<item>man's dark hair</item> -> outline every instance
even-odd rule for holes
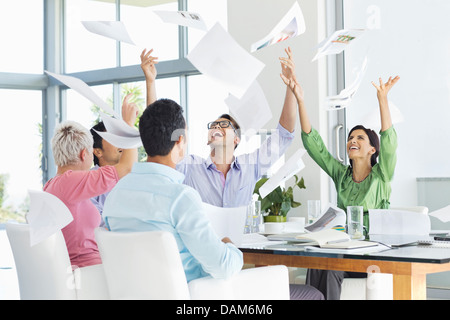
[[[93,144],[93,148],[98,148],[103,149],[103,143],[102,145],[103,138],[94,131],[95,130],[101,132],[106,132],[106,129],[103,122],[102,121],[97,124],[93,126],[90,130],[91,134],[92,134],[94,143]],[[94,164],[99,166],[99,159],[94,155]]]
[[[144,148],[148,156],[167,156],[173,148],[174,145],[181,135],[185,135],[186,122],[183,115],[183,110],[179,104],[172,100],[168,99],[160,99],[149,105],[143,113],[139,121],[139,131]]]

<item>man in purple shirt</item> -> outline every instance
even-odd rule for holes
[[[227,114],[222,115],[213,122],[208,123],[208,144],[211,149],[208,159],[193,155],[186,156],[184,160],[177,165],[176,169],[185,175],[184,184],[191,186],[199,192],[204,202],[221,207],[236,207],[248,205],[251,200],[255,184],[267,171],[285,152],[293,141],[297,114],[297,108],[295,96],[290,90],[286,89],[285,99],[278,126],[274,133],[264,142],[260,148],[253,153],[235,156],[234,151],[240,141],[240,133],[239,126],[233,118]],[[155,81],[156,77],[155,58],[151,56],[151,51],[141,53],[141,67],[146,77],[147,95],[147,106],[156,100]],[[282,68],[282,73],[286,76],[285,72],[292,72],[287,68]]]

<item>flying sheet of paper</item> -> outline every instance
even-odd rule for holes
[[[429,213],[429,216],[431,216],[435,217],[445,223],[450,221],[450,205],[448,206],[447,206]]]
[[[220,239],[227,237],[237,246],[241,245],[244,235],[244,229],[246,220],[247,210],[247,206],[241,207],[227,208],[221,207],[217,207],[203,202],[203,207],[209,220],[211,224],[212,228]]]
[[[82,21],[83,26],[89,31],[96,34],[133,45],[136,45],[129,35],[125,26],[123,22],[119,21]]]
[[[255,80],[265,65],[254,57],[240,46],[226,31],[219,23],[216,23],[189,54],[187,58],[199,71],[209,78],[225,88],[238,99],[241,99],[244,94]]]
[[[242,98],[238,99],[232,95],[228,96],[225,101],[230,111],[241,128],[241,132],[248,138],[257,133],[259,129],[263,128],[272,117],[272,112],[261,87],[256,80],[249,88]]]
[[[369,216],[370,234],[380,234],[387,235],[391,234],[404,235],[429,235],[431,228],[431,224],[428,215],[411,211],[407,211],[383,209],[369,209]]]
[[[361,122],[366,128],[370,128],[376,131],[378,131],[374,129],[381,128],[381,123],[380,112],[378,108],[374,108]],[[404,121],[404,117],[400,110],[399,109],[393,102],[389,101],[388,104],[390,111],[392,122],[394,124],[400,123]]]
[[[327,97],[326,102],[326,106],[327,110],[332,111],[339,110],[348,106],[351,102],[354,95],[357,91],[363,79],[367,69],[367,56],[363,62],[362,66],[356,78],[352,84],[340,92],[339,95]]]
[[[281,184],[289,179],[304,168],[305,166],[302,160],[302,156],[306,153],[306,149],[300,148],[294,155],[290,157],[288,161],[270,178],[260,187],[259,192],[262,198],[264,198]]]
[[[102,132],[94,130],[96,132],[104,139],[113,145],[119,148],[128,149],[133,149],[142,146],[142,142],[140,136],[139,131],[129,126],[126,122],[121,119],[117,119],[110,116],[100,111],[101,118],[104,123],[107,132]]]
[[[81,80],[77,78],[69,76],[57,74],[47,71],[45,73],[59,81],[80,94],[102,109],[106,112],[109,113],[119,119],[122,118],[113,110],[114,109],[110,106],[103,100],[85,83]]]
[[[30,202],[30,208],[26,218],[30,228],[30,246],[33,246],[39,243],[63,228],[73,220],[73,216],[65,204],[58,198],[52,194],[42,191],[29,190]]]
[[[364,29],[343,29],[335,32],[328,38],[323,41],[319,44],[319,48],[317,53],[312,61],[314,61],[320,57],[327,55],[338,54],[340,53],[362,36],[365,31]]]
[[[202,30],[207,31],[207,28],[205,23],[201,16],[197,13],[185,11],[160,11],[156,10],[152,11],[159,16],[163,22],[167,23],[171,23],[183,26],[190,27]]]
[[[267,36],[251,45],[251,53],[266,47],[286,40],[304,33],[306,29],[304,17],[301,9],[297,1],[296,1],[289,11],[276,26]]]

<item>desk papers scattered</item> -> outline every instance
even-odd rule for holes
[[[348,106],[351,102],[355,93],[356,93],[361,83],[367,69],[367,56],[363,62],[362,66],[356,78],[352,84],[346,88],[341,91],[338,96],[331,96],[327,98],[326,102],[326,106],[329,111],[339,110]]]
[[[190,27],[206,31],[208,30],[204,21],[199,14],[191,12],[183,11],[162,11],[156,10],[152,11],[159,16],[163,22],[176,24],[182,26]]]
[[[272,112],[261,87],[257,81],[254,81],[242,98],[239,99],[230,94],[225,101],[235,119],[240,125],[241,131],[246,137],[250,137],[258,132],[258,130],[262,128],[269,122],[272,117]]]
[[[189,54],[187,58],[199,71],[228,90],[236,98],[241,99],[245,93],[253,83],[265,65],[250,54],[239,45],[224,29],[219,23],[216,23]]]
[[[323,230],[330,229],[337,226],[346,226],[346,213],[341,209],[337,207],[330,205],[324,213],[320,217],[317,221],[305,227],[306,230],[310,232],[317,232]]]
[[[251,45],[251,53],[261,49],[266,47],[286,40],[304,33],[306,29],[304,17],[301,9],[297,1],[296,1],[289,11],[276,26],[267,36]]]
[[[437,210],[430,213],[428,214],[431,216],[435,217],[445,223],[450,221],[450,205],[448,206],[447,206]]]
[[[241,207],[230,208],[218,207],[214,206],[207,203],[203,203],[203,207],[214,231],[220,239],[227,237],[237,246],[238,246],[242,243],[244,235],[244,229],[246,220],[247,210],[247,206]]]
[[[387,235],[391,234],[408,235],[429,235],[431,228],[431,224],[428,215],[421,213],[411,211],[407,211],[383,209],[369,209],[369,221],[370,229],[369,234],[383,234]]]
[[[58,198],[52,194],[42,191],[37,191],[29,190],[30,200],[30,208],[26,218],[30,228],[30,246],[34,246],[52,235],[66,226],[73,220],[73,216],[65,204]]]
[[[372,242],[368,241],[356,240],[351,240],[349,235],[345,232],[332,229],[325,230],[309,233],[297,236],[298,239],[303,239],[310,240],[315,243],[321,248],[338,249],[354,249],[368,247],[377,246],[377,243]]]
[[[316,60],[320,57],[327,55],[338,54],[344,50],[352,43],[353,43],[362,36],[365,31],[364,29],[343,29],[335,32],[328,38],[320,43],[318,51],[312,61]]]
[[[82,21],[83,26],[89,31],[96,34],[133,45],[135,44],[129,35],[123,22],[119,21]]]
[[[300,148],[279,170],[260,187],[259,191],[261,198],[264,198],[271,192],[281,184],[288,180],[305,167],[305,166],[301,158],[306,153],[306,149]]]

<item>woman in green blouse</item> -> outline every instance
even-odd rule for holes
[[[347,206],[357,205],[364,207],[364,225],[368,231],[369,225],[368,209],[384,209],[389,208],[389,202],[391,191],[390,183],[393,177],[396,163],[397,136],[393,127],[388,104],[387,94],[399,79],[399,77],[391,78],[384,84],[380,77],[378,85],[372,82],[377,91],[381,118],[380,140],[375,132],[362,126],[356,126],[350,131],[347,141],[347,151],[350,162],[350,166],[345,166],[337,160],[329,153],[317,131],[311,126],[304,102],[303,89],[297,81],[295,74],[295,67],[292,57],[292,52],[289,47],[287,50],[288,58],[280,58],[283,67],[291,72],[285,72],[288,77],[281,75],[284,82],[295,94],[298,104],[303,144],[311,157],[334,181],[337,192],[337,206],[346,211]],[[349,275],[348,273],[332,271],[328,272],[317,270],[308,270],[307,281],[322,291],[327,299],[340,299],[340,285],[344,277]]]

